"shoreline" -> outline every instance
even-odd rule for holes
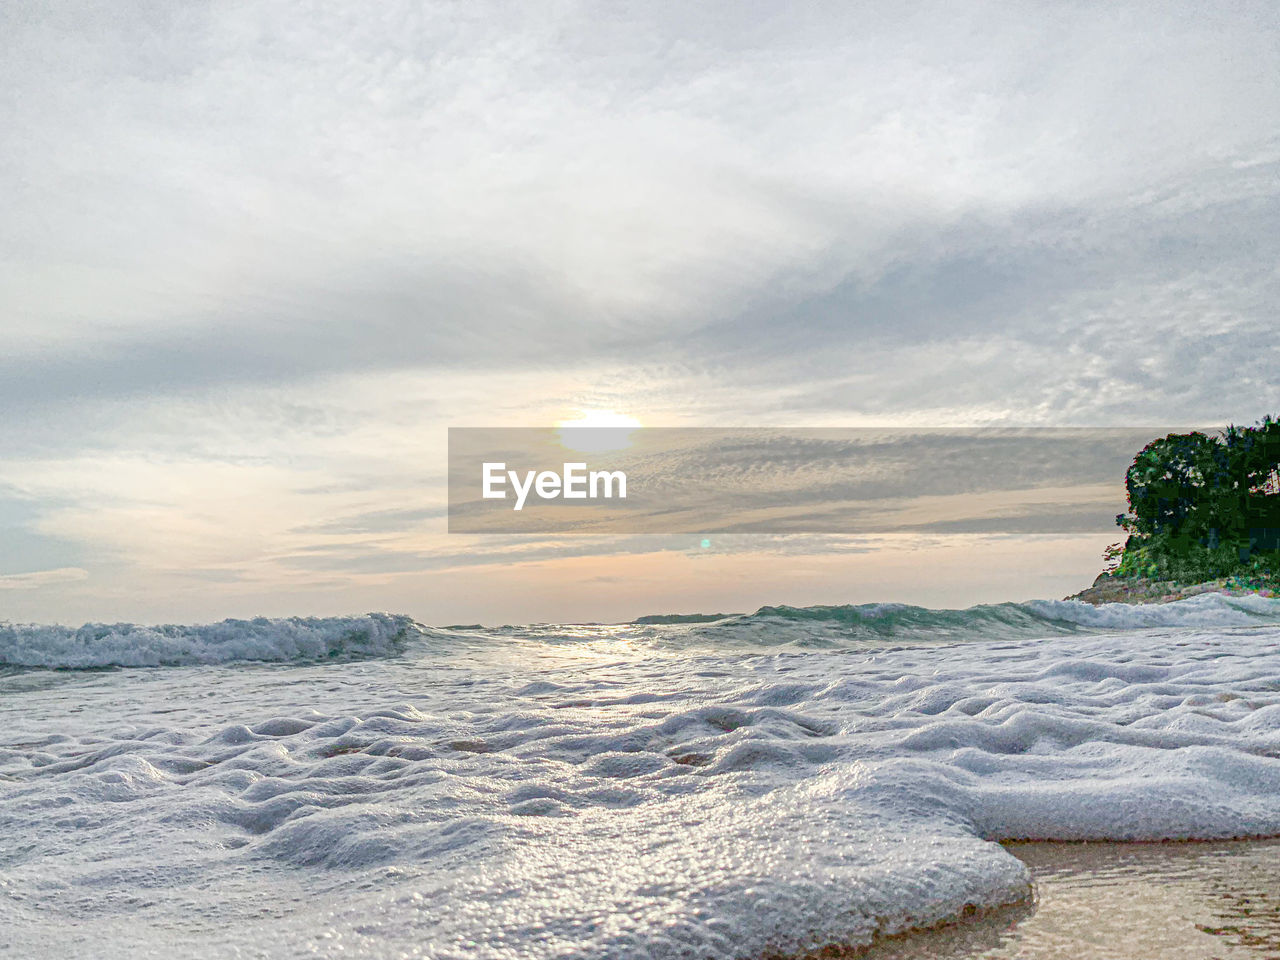
[[[1033,890],[1027,900],[962,913],[937,925],[881,936],[864,945],[832,944],[801,955],[766,954],[760,960],[1055,960],[1065,957],[1107,956],[1108,960],[1203,960],[1243,960],[1280,956],[1280,837],[1221,840],[1126,841],[1004,841],[1001,845],[1031,869]]]

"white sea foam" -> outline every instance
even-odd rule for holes
[[[410,639],[403,656],[260,671],[227,665],[106,673],[27,673],[0,679],[0,927],[18,956],[363,957],[749,957],[852,942],[1027,896],[1028,874],[994,839],[1155,839],[1280,834],[1280,632],[1274,602],[1192,599],[1142,612],[1024,604],[1014,614],[1058,625],[1035,636],[997,615],[994,641],[904,642],[798,650],[801,629],[828,637],[831,617],[768,614],[724,623],[722,650],[707,625],[517,629]],[[949,631],[958,612],[885,607],[878,617],[908,610],[913,632],[932,616]],[[771,619],[795,641],[783,649],[758,646],[758,625]]]
[[[1214,627],[1251,624],[1280,619],[1280,599],[1249,594],[1234,596],[1218,593],[1207,593],[1168,603],[1144,604],[1107,603],[1096,606],[1078,601],[1037,600],[1020,605],[1047,619],[1067,621],[1090,627],[1108,630],[1179,626],[1205,626]]]

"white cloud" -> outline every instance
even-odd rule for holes
[[[430,510],[444,498],[438,480],[446,425],[547,424],[582,406],[625,410],[651,423],[1134,422],[1250,420],[1272,399],[1279,212],[1280,20],[1272,3],[891,4],[618,4],[44,3],[21,0],[0,7],[0,128],[7,132],[0,170],[7,215],[0,229],[0,479],[18,488],[39,535],[68,540],[112,567],[117,595],[145,596],[147,575],[189,564],[272,579],[280,556],[325,542],[297,529],[383,509]],[[415,529],[395,549],[420,550]]]
[[[17,574],[0,575],[0,590],[33,590],[52,585],[72,583],[86,580],[89,575],[87,571],[80,568],[68,567]]]

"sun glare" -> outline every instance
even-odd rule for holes
[[[621,450],[631,445],[633,432],[643,425],[636,417],[610,410],[582,410],[576,418],[557,421],[556,431],[560,444],[568,449],[586,453],[594,453]]]

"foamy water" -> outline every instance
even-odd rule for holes
[[[1028,897],[1028,872],[993,840],[1215,838],[1280,832],[1280,601],[1212,595],[1141,609],[1043,601],[941,612],[898,606],[773,609],[705,625],[430,629],[401,617],[235,621],[204,627],[0,627],[0,948],[22,957],[748,957],[847,943]]]

